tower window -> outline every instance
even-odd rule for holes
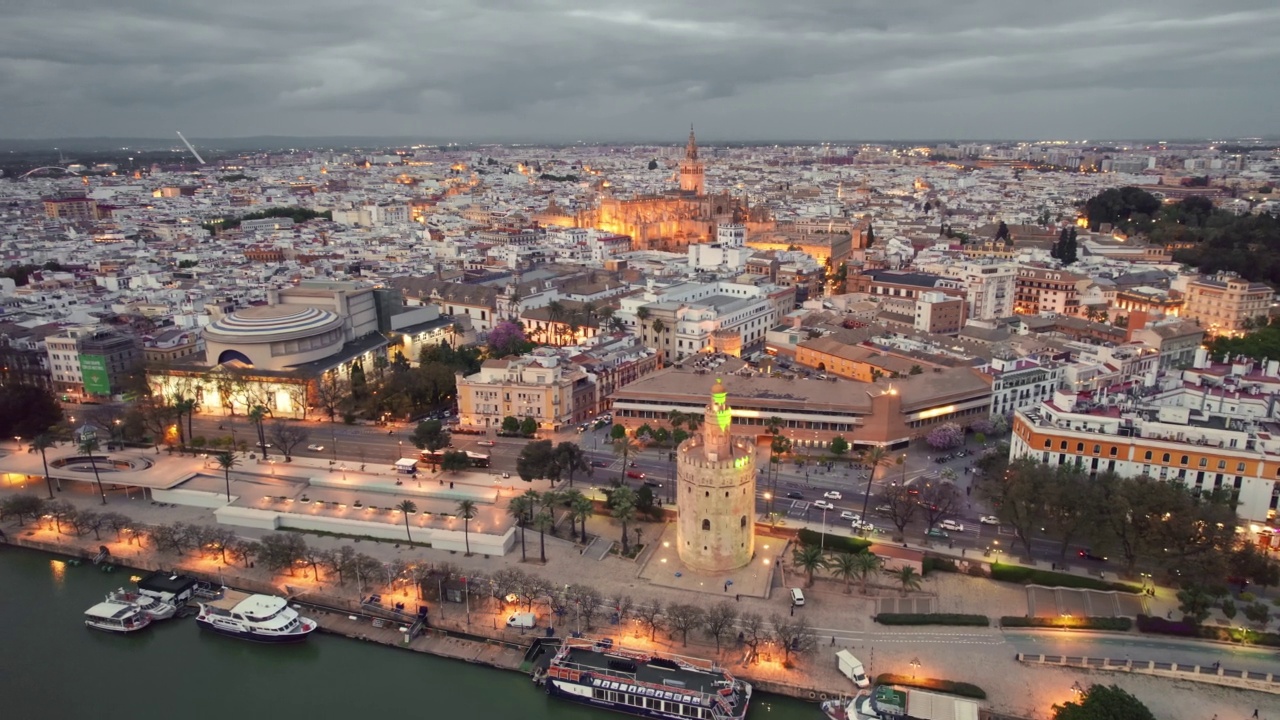
[[[740,528],[746,528],[747,526],[747,518],[744,514],[740,519]]]
[[[709,531],[711,528],[710,520],[705,518],[702,522],[702,531]]]

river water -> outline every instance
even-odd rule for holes
[[[493,720],[601,720],[626,716],[550,699],[525,676],[334,636],[316,635],[297,646],[264,646],[200,631],[193,619],[163,621],[135,634],[121,636],[87,629],[82,612],[116,587],[129,584],[130,571],[120,569],[110,575],[89,564],[73,567],[51,555],[0,545],[0,717],[18,720],[92,718],[96,720],[227,720],[231,718],[296,718],[370,720],[388,717]],[[812,720],[822,715],[815,706],[772,696],[757,696],[748,717],[754,720]]]

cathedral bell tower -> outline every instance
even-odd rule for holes
[[[686,149],[686,155],[680,164],[680,191],[698,196],[705,196],[705,188],[704,165],[698,158],[698,151],[692,124]]]

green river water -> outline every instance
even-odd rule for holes
[[[0,719],[201,720],[244,718],[304,718],[370,720],[397,717],[419,720],[466,718],[480,720],[592,720],[627,716],[550,699],[526,676],[332,636],[316,635],[297,646],[264,646],[200,631],[192,618],[159,622],[136,634],[121,636],[87,629],[82,612],[116,587],[129,584],[130,571],[119,569],[110,575],[91,565],[69,566],[52,555],[0,545]],[[749,716],[752,720],[813,720],[822,716],[816,706],[782,698],[756,695]]]

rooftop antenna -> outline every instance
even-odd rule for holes
[[[181,132],[177,131],[178,136],[194,156],[200,165],[204,165],[206,163],[189,141],[185,138]]]

